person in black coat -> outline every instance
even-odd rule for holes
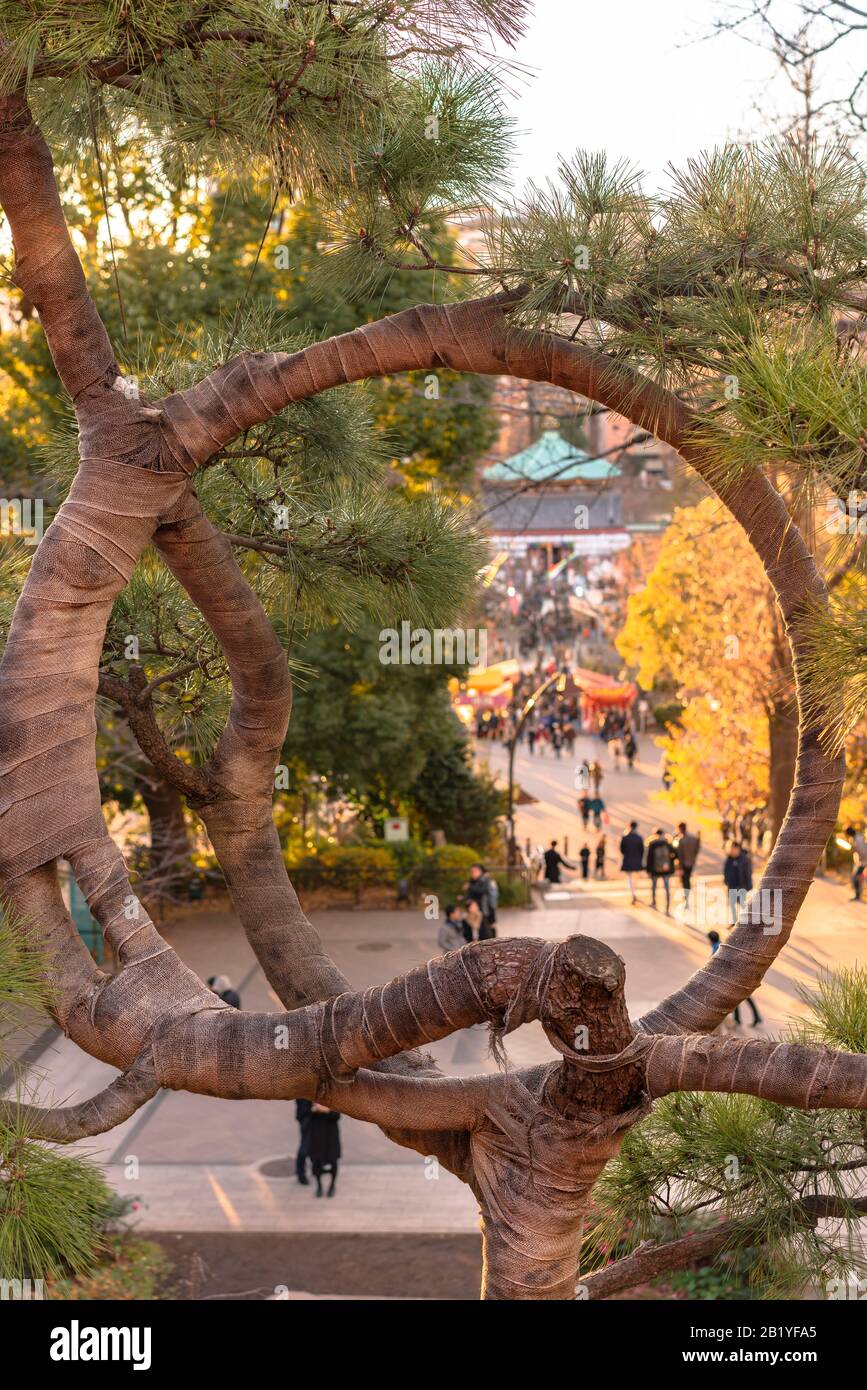
[[[620,850],[622,858],[621,869],[626,875],[631,894],[632,904],[636,904],[638,900],[635,889],[634,874],[640,872],[644,867],[644,841],[637,829],[638,823],[632,820],[628,832],[623,835],[620,842]]]
[[[573,870],[576,866],[568,862],[559,852],[556,840],[552,840],[549,849],[544,852],[545,878],[550,884],[558,884],[561,880],[560,866]]]
[[[491,880],[482,864],[477,863],[471,866],[469,880],[464,886],[465,901],[468,908],[476,907],[479,917],[478,940],[488,939],[496,935],[496,931],[492,929],[497,920],[495,898]]]
[[[325,1172],[330,1173],[331,1179],[327,1196],[334,1197],[341,1149],[339,1127],[340,1113],[316,1102],[312,1106],[309,1122],[309,1153],[317,1190],[315,1196],[323,1197],[322,1176]]]
[[[295,1162],[297,1181],[303,1185],[309,1185],[307,1174],[307,1163],[310,1156],[309,1151],[309,1120],[313,1105],[311,1101],[298,1098],[295,1102],[295,1117],[299,1126],[300,1138]]]
[[[746,848],[736,841],[731,841],[724,862],[723,872],[724,882],[728,892],[728,903],[732,926],[737,925],[739,908],[746,901],[746,896],[752,889],[752,866],[750,856]]]

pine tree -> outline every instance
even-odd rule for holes
[[[33,1136],[60,1141],[112,1128],[165,1086],[230,1098],[311,1096],[382,1127],[394,1141],[439,1159],[473,1188],[483,1217],[486,1298],[573,1299],[589,1192],[632,1129],[677,1092],[730,1093],[797,1112],[848,1112],[867,1107],[865,1039],[742,1041],[707,1036],[754,989],[787,940],[836,814],[843,774],[815,641],[832,617],[815,563],[782,493],[859,486],[864,471],[864,373],[856,331],[841,331],[841,314],[865,312],[864,172],[841,149],[726,149],[688,166],[665,201],[649,198],[632,170],[586,154],[563,162],[559,182],[490,217],[486,264],[442,264],[429,232],[460,209],[494,201],[508,139],[492,72],[477,61],[481,34],[517,35],[523,6],[515,0],[344,7],[253,1],[193,6],[161,0],[1,6],[0,197],[15,243],[17,285],[37,310],[61,382],[74,403],[80,463],[67,499],[32,558],[0,666],[0,743],[5,761],[0,872],[18,930],[51,959],[52,1013],[83,1049],[121,1069],[119,1079],[86,1106],[20,1114]],[[443,369],[553,381],[624,415],[674,448],[707,481],[745,530],[774,588],[801,690],[798,781],[761,889],[780,896],[773,932],[753,922],[749,911],[711,962],[634,1025],[627,1015],[622,961],[590,938],[476,942],[361,996],[327,959],[287,880],[271,815],[273,773],[288,723],[291,683],[283,638],[298,620],[324,611],[348,624],[397,614],[427,626],[450,621],[468,599],[481,545],[450,499],[431,494],[420,511],[376,484],[364,417],[347,385],[373,377]],[[418,305],[329,339],[297,341],[281,317],[241,316],[191,357],[163,355],[134,383],[122,372],[68,236],[44,132],[64,159],[109,146],[115,129],[132,129],[170,165],[269,170],[274,185],[325,197],[332,226],[322,279],[370,283],[383,267],[460,281],[465,298]],[[96,692],[119,705],[144,753],[202,815],[248,938],[285,1014],[239,1014],[218,1001],[164,943],[137,898],[101,815],[93,743]],[[537,1017],[558,1055],[549,1065],[460,1080],[442,1076],[416,1048],[479,1021],[490,1024],[498,1053],[505,1033]],[[96,969],[77,939],[57,888],[55,859],[67,858],[121,968],[110,978]],[[228,714],[215,707],[209,671],[225,661],[233,690]],[[845,672],[847,716],[860,709]]]

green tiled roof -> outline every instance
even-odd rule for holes
[[[562,437],[557,430],[550,429],[543,432],[531,446],[509,459],[492,464],[483,473],[484,482],[537,482],[549,479],[553,482],[596,482],[620,476],[621,470],[605,459],[592,458]]]

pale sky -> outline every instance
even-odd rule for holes
[[[731,34],[710,38],[714,20],[730,12],[725,0],[535,0],[535,14],[516,55],[535,71],[512,82],[517,87],[509,105],[520,129],[515,175],[517,185],[556,173],[556,157],[583,147],[627,158],[646,172],[648,189],[663,185],[665,167],[728,140],[759,133],[765,124],[757,105],[773,114],[794,114],[799,99],[777,75],[774,56]],[[867,35],[843,43],[824,62],[824,89],[829,96],[848,92],[854,73],[867,67]]]

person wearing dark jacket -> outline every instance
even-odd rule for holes
[[[296,1155],[295,1163],[297,1180],[301,1185],[308,1185],[307,1164],[309,1157],[309,1120],[313,1105],[311,1101],[298,1098],[295,1102],[295,1117],[299,1126],[300,1136],[299,1146]]]
[[[631,894],[632,904],[636,904],[638,899],[635,889],[634,875],[642,870],[644,866],[644,840],[638,832],[638,822],[632,821],[629,826],[629,830],[622,837],[620,843],[620,852],[622,857],[621,871],[625,873]]]
[[[691,879],[701,846],[700,834],[689,832],[685,821],[678,824],[678,832],[673,841],[673,848],[680,871],[684,902],[684,909],[688,911],[691,886]]]
[[[724,882],[728,892],[728,903],[732,926],[737,925],[739,908],[752,888],[752,869],[750,855],[743,846],[736,841],[731,841],[724,862],[723,872]]]
[[[317,1189],[315,1195],[322,1198],[323,1192],[321,1179],[324,1172],[330,1173],[331,1179],[327,1194],[329,1198],[334,1196],[341,1149],[339,1127],[340,1113],[316,1102],[312,1106],[309,1122],[309,1154]]]
[[[711,945],[711,956],[715,955],[720,948],[720,938],[718,933],[714,930],[707,932],[707,937]],[[762,1021],[757,1008],[751,996],[742,1002],[749,1006],[752,1012],[753,1018],[752,1027],[758,1026]],[[734,1018],[736,1026],[740,1026],[741,1021],[740,1010],[741,1005],[737,1005],[734,1011]]]
[[[549,849],[544,852],[545,877],[548,882],[554,884],[561,882],[560,867],[565,867],[571,870],[577,867],[565,860],[559,853],[556,840],[552,840]]]
[[[671,843],[662,828],[658,828],[654,837],[647,846],[645,867],[652,884],[651,904],[655,909],[658,883],[661,879],[664,886],[666,915],[670,915],[670,878],[674,871],[674,854]]]
[[[497,934],[493,929],[496,918],[496,906],[495,889],[482,864],[471,865],[469,881],[464,886],[465,899],[468,906],[475,905],[479,915],[478,940],[489,939]]]

